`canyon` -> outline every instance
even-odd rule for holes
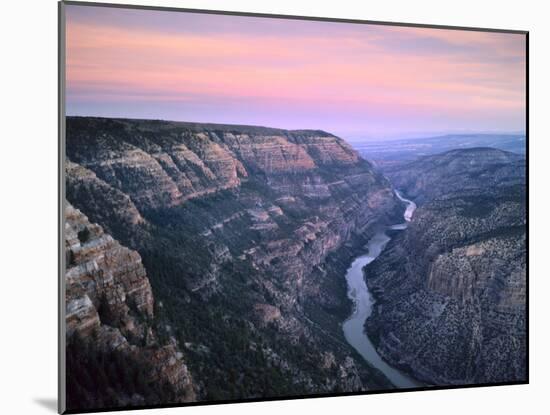
[[[524,158],[515,154],[491,148],[471,148],[421,158],[387,174],[395,184],[418,203],[418,209],[406,232],[399,234],[389,242],[385,251],[366,269],[366,282],[376,301],[376,307],[366,323],[367,332],[384,359],[430,385],[459,385],[525,381],[527,377],[526,298],[527,271],[526,226],[526,167]]]
[[[188,368],[194,396],[182,396],[184,400],[239,399],[385,389],[394,387],[386,377],[362,358],[345,340],[340,324],[352,309],[343,275],[350,261],[380,227],[396,222],[404,208],[393,192],[390,183],[341,139],[322,131],[289,131],[259,127],[215,125],[154,121],[67,117],[66,197],[69,202],[121,244],[139,253],[154,295],[154,314],[163,337],[172,339]]]
[[[320,130],[285,130],[265,127],[86,117],[67,117],[66,152],[66,308],[68,376],[78,387],[68,390],[69,399],[85,401],[88,408],[146,405],[387,390],[398,386],[348,342],[341,326],[354,310],[345,276],[350,265],[384,231],[393,238],[365,269],[366,283],[375,301],[361,335],[367,333],[378,354],[389,364],[428,384],[455,384],[524,379],[525,327],[525,159],[521,156],[495,149],[464,149],[389,168],[383,174],[342,139]],[[406,206],[394,188],[419,205],[409,226],[400,226]],[[99,390],[90,385],[89,372],[101,379],[105,386]],[[131,381],[114,383],[104,380],[114,377]],[[504,368],[502,361],[515,362]]]

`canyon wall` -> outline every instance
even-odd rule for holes
[[[132,405],[161,404],[167,394],[173,402],[187,402],[195,399],[192,379],[174,337],[163,342],[154,323],[154,300],[152,290],[139,254],[119,244],[98,225],[89,222],[86,216],[68,203],[65,210],[66,295],[67,376],[67,409],[113,408]],[[127,382],[122,388],[120,382]],[[96,380],[90,377],[95,374]]]
[[[366,269],[367,284],[376,297],[376,308],[366,324],[367,331],[385,359],[429,384],[442,385],[526,381],[526,267],[526,171],[523,157],[496,149],[479,148],[453,151],[420,159],[389,173],[398,188],[418,202],[419,206],[407,230],[393,238],[383,254]]]
[[[141,255],[158,307],[155,315],[170,336],[184,349],[198,400],[246,398],[378,389],[392,387],[382,374],[365,363],[345,341],[340,324],[350,311],[344,276],[349,261],[376,230],[398,217],[402,208],[395,198],[389,182],[342,140],[326,132],[313,130],[290,131],[260,127],[136,120],[67,117],[67,200],[121,242]]]

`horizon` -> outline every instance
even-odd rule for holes
[[[317,128],[288,128],[277,126],[253,124],[224,123],[212,122],[201,122],[190,120],[180,120],[172,119],[150,118],[124,117],[117,117],[90,115],[78,115],[66,114],[66,117],[73,118],[97,118],[118,120],[139,121],[156,121],[172,123],[195,124],[202,124],[219,125],[241,127],[251,127],[291,131],[321,131],[338,137],[350,143],[358,144],[364,142],[394,141],[407,140],[418,140],[441,137],[481,135],[492,136],[526,136],[525,131],[460,131],[413,133],[406,133],[397,136],[371,137],[367,135],[363,136],[358,135],[349,137],[350,136],[339,135],[333,132]]]
[[[182,122],[264,126],[270,128],[323,130],[352,142],[432,137],[453,134],[525,134],[526,116],[525,83],[525,36],[521,34],[348,23],[164,11],[67,5],[67,59],[66,115],[168,120]]]

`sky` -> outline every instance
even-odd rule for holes
[[[518,34],[281,19],[68,5],[66,11],[66,115],[138,118],[255,125],[292,129],[322,129],[349,139],[378,138],[464,132],[524,132],[526,96],[525,35]]]

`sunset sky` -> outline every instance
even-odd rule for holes
[[[391,137],[466,131],[479,132],[517,132],[525,129],[525,35],[277,19],[68,5],[67,9],[67,75],[66,106],[68,115],[87,115],[260,125],[292,129],[303,128],[323,129],[349,139]]]

